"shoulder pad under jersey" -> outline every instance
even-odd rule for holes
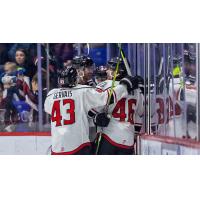
[[[54,89],[53,89],[48,92],[47,97],[53,94],[59,90],[58,88]]]
[[[104,91],[112,87],[112,80],[107,80],[105,81],[100,83],[95,87],[98,89],[100,89]],[[116,80],[114,85],[115,87],[118,83]]]

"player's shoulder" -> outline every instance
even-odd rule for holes
[[[81,85],[79,84],[74,87],[70,89],[73,91],[82,92],[87,92],[85,91],[93,89],[97,88],[92,86],[86,85]]]
[[[51,96],[52,95],[60,90],[59,88],[55,88],[51,90],[50,90],[47,95],[47,97]]]
[[[86,85],[80,85],[78,84],[77,86],[70,88],[55,88],[49,91],[47,95],[47,97],[53,95],[55,93],[65,90],[78,90],[85,89],[94,88],[94,87]]]
[[[176,84],[181,84],[182,83],[182,79],[180,78],[175,78],[173,80],[175,85]]]
[[[133,93],[132,94],[128,94],[127,99],[136,99],[138,101],[142,100],[140,101],[142,101],[143,94],[142,93],[140,89],[135,89]]]
[[[86,85],[82,85],[78,84],[77,86],[72,89],[83,89],[94,88],[92,86]]]
[[[100,83],[95,87],[99,90],[100,90],[104,91],[112,87],[112,80],[107,80],[105,81],[104,81]],[[114,86],[118,85],[118,82],[116,81]]]

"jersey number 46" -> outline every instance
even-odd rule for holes
[[[134,107],[133,105],[137,106],[136,105],[136,99],[129,99],[127,100],[126,98],[122,98],[117,104],[114,109],[112,115],[115,118],[119,118],[121,122],[125,122],[125,120],[127,117],[127,115],[125,111],[126,109],[126,104],[128,107],[128,117],[127,121],[131,123],[132,124],[134,124],[134,115],[135,111],[133,107]]]
[[[52,108],[51,119],[52,122],[56,122],[56,128],[57,126],[68,125],[73,124],[75,121],[75,104],[73,99],[66,99],[62,100],[59,100],[55,101]],[[66,113],[69,115],[69,119],[63,119],[63,118],[60,111],[62,107],[63,110],[64,108],[64,106],[68,104],[69,105],[69,109],[66,109]]]

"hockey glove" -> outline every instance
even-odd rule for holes
[[[104,113],[98,113],[94,118],[94,122],[96,126],[103,127],[107,127],[110,121],[110,118],[108,114]]]
[[[129,94],[131,94],[133,90],[138,89],[138,81],[137,77],[127,76],[126,77],[120,80],[120,84],[126,85],[127,86],[127,90]]]

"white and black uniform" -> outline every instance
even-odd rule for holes
[[[79,85],[71,88],[66,88],[54,89],[49,92],[45,101],[45,106],[44,104],[45,111],[51,115],[51,123],[52,145],[52,154],[75,154],[84,147],[90,145],[89,136],[89,130],[88,111],[95,107],[102,107],[106,105],[108,100],[108,91],[102,92],[98,92],[93,88],[89,86]],[[128,94],[126,87],[122,85],[120,85],[115,88],[115,93],[117,100],[127,96]]]
[[[107,127],[98,128],[98,132],[102,132],[102,137],[107,140],[110,144],[116,147],[123,149],[129,149],[133,150],[134,140],[134,135],[135,131],[134,127],[136,123],[141,123],[141,117],[143,116],[144,108],[144,98],[140,90],[141,89],[138,89],[134,90],[134,95],[128,95],[127,97],[121,98],[117,97],[114,90],[115,101],[118,104],[114,105],[110,105],[108,110],[108,114],[112,115],[111,116],[110,122]],[[104,92],[111,88],[112,84],[112,80],[107,80],[97,85],[97,90],[101,92]],[[104,108],[93,108],[94,113],[95,112],[102,112]],[[115,82],[115,86],[116,88],[119,83],[120,82]],[[135,121],[139,119],[139,122]],[[124,151],[122,154],[126,154]],[[101,152],[101,148],[100,146],[100,150]],[[106,154],[105,149],[104,152]],[[106,153],[109,154],[109,152]],[[114,151],[113,154],[115,154]]]
[[[177,137],[184,137],[186,136],[195,139],[196,135],[196,124],[195,126],[196,120],[195,118],[196,114],[195,115],[196,107],[196,85],[190,83],[186,81],[185,86],[185,88],[183,88],[183,82],[181,78],[174,78],[174,92],[172,88],[172,83],[170,83],[170,89],[169,93],[171,101],[172,103],[174,97],[174,101],[175,111],[173,116],[173,111],[172,109],[173,105],[170,106],[172,111],[171,112],[169,124],[168,131],[171,136],[174,136],[174,127],[175,125],[176,136]],[[190,120],[190,112],[192,112],[192,117]],[[173,122],[173,117],[175,117],[175,124]]]

